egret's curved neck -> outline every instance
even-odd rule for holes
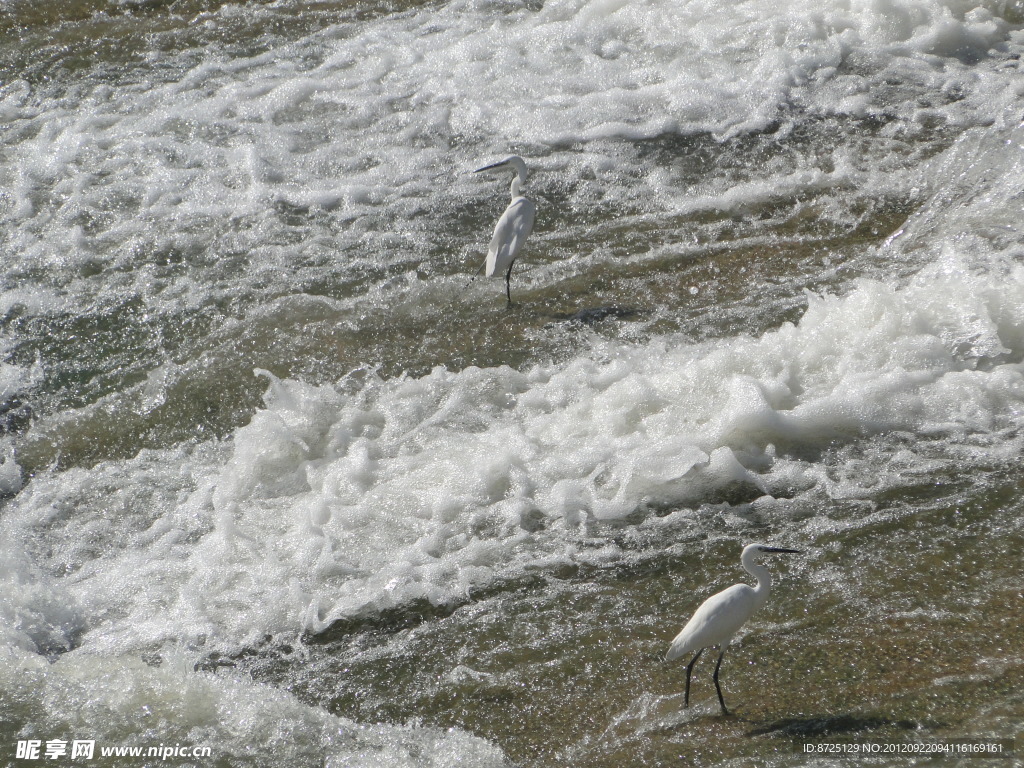
[[[513,179],[511,185],[511,196],[513,199],[521,195],[521,189],[524,183],[524,181],[521,176],[517,173]]]
[[[766,567],[760,563],[752,556],[742,558],[742,564],[745,570],[757,579],[757,585],[754,589],[754,593],[759,603],[763,603],[767,598],[771,589],[772,581],[770,573]]]

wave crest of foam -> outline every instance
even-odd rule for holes
[[[1018,41],[1004,5],[912,0],[825,3],[810,13],[803,4],[621,3],[598,0],[563,0],[499,15],[468,0],[360,24],[343,24],[257,57],[227,61],[183,51],[177,79],[114,88],[105,83],[67,93],[14,82],[0,89],[0,108],[10,121],[0,173],[8,193],[0,198],[0,214],[23,275],[46,269],[90,296],[96,290],[122,291],[131,279],[142,296],[165,290],[167,264],[183,261],[210,272],[209,285],[234,279],[202,255],[212,238],[216,254],[296,261],[277,220],[280,210],[327,210],[341,223],[332,247],[357,247],[369,237],[376,250],[390,252],[395,220],[404,222],[406,242],[423,240],[417,218],[430,207],[433,190],[487,153],[512,147],[563,147],[604,138],[648,139],[667,134],[709,133],[724,137],[786,123],[804,113],[897,120],[899,132],[946,124],[963,127],[1016,118]],[[102,285],[80,279],[102,261],[110,268]],[[309,259],[325,258],[324,244],[310,241],[298,249]],[[186,304],[192,284],[172,287]],[[562,157],[548,163],[563,168],[572,160]]]
[[[610,345],[563,365],[454,371],[439,368],[423,378],[380,379],[369,373],[336,387],[313,387],[301,382],[271,379],[266,408],[235,436],[233,454],[220,472],[210,500],[218,516],[218,535],[278,584],[293,579],[305,626],[317,630],[335,619],[377,611],[412,600],[446,603],[493,579],[547,557],[586,558],[576,539],[591,521],[627,521],[660,510],[743,494],[752,497],[772,493],[774,465],[834,443],[895,430],[953,436],[1006,429],[1019,421],[1024,401],[1024,268],[1006,264],[999,279],[948,265],[924,273],[904,289],[864,280],[847,297],[811,296],[803,320],[756,338],[737,339],[711,348],[661,341],[642,348]],[[780,471],[792,483],[791,466]]]
[[[648,516],[703,503],[831,489],[812,457],[832,446],[902,429],[943,441],[1019,428],[1024,404],[1024,267],[1009,262],[983,271],[947,259],[900,287],[863,279],[845,296],[811,296],[804,318],[757,338],[741,337],[702,346],[665,338],[643,346],[600,343],[590,355],[520,371],[505,367],[451,371],[440,367],[424,377],[379,378],[371,371],[357,371],[333,387],[271,377],[264,407],[226,443],[142,453],[136,459],[37,477],[13,502],[4,522],[14,536],[31,544],[81,611],[85,644],[125,649],[184,642],[206,648],[260,643],[266,634],[321,630],[336,619],[365,616],[419,601],[442,605],[462,601],[474,589],[528,570],[615,557],[614,545],[587,546],[593,524],[631,524]]]
[[[28,718],[34,738],[94,740],[96,759],[104,749],[141,749],[144,757],[150,748],[209,748],[209,757],[220,764],[259,765],[269,764],[411,768],[453,764],[489,768],[508,765],[499,749],[461,730],[379,725],[364,726],[300,702],[284,691],[193,671],[193,664],[180,656],[166,656],[160,666],[151,666],[137,659],[96,657],[72,652],[51,663],[34,655],[14,651],[0,654],[0,697],[5,703],[5,720],[15,723]]]

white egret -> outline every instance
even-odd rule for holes
[[[799,553],[800,550],[773,547],[760,544],[749,544],[742,551],[741,562],[745,570],[757,579],[756,588],[744,583],[734,585],[709,597],[696,611],[685,626],[672,642],[665,659],[674,660],[693,651],[697,652],[687,666],[684,699],[684,706],[688,708],[691,673],[696,662],[706,648],[716,646],[720,649],[713,676],[722,713],[729,715],[719,683],[719,671],[725,651],[738,630],[767,600],[771,587],[771,577],[767,569],[757,561],[761,555],[775,553]]]
[[[521,252],[532,229],[536,210],[534,203],[520,193],[525,184],[527,176],[526,164],[520,156],[510,156],[504,160],[478,169],[474,173],[506,169],[516,171],[511,184],[511,202],[496,224],[483,269],[487,277],[504,274],[508,301],[511,305],[510,286],[510,277],[513,264]]]

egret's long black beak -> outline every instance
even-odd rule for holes
[[[765,547],[760,550],[765,553],[791,553],[800,554],[804,551],[794,549],[773,547]]]
[[[506,166],[508,164],[507,161],[502,161],[478,169],[472,172],[474,173],[478,173]]]

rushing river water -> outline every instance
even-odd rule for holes
[[[1017,738],[1024,722],[1024,475],[1024,6],[1016,0],[860,0],[709,2],[705,0],[252,0],[0,0],[0,763],[19,765],[18,744],[95,741],[96,755],[68,765],[155,765],[160,761],[100,755],[108,747],[208,747],[210,757],[176,756],[176,764],[232,766],[830,766],[805,744]],[[753,540],[805,551],[771,560],[775,590],[726,655],[721,680],[735,717],[720,717],[707,655],[695,672],[691,709],[682,708],[683,665],[662,662],[669,642],[704,597],[742,578],[739,550]],[[514,152],[527,159],[538,222],[512,277],[510,307],[501,280],[473,279],[512,179],[469,173]],[[920,757],[878,757],[877,764],[933,764]]]

